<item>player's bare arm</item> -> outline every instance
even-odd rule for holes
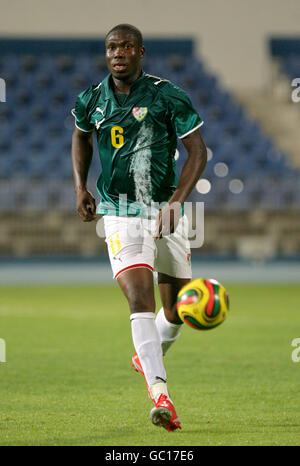
[[[159,239],[165,234],[173,233],[176,228],[181,212],[181,207],[193,189],[201,175],[205,167],[207,160],[207,150],[200,131],[199,128],[181,140],[187,150],[188,156],[181,173],[177,187],[169,201],[164,208],[160,211],[157,222],[157,233],[155,238]]]
[[[82,220],[86,222],[94,220],[96,217],[96,209],[95,200],[91,193],[87,189],[87,182],[88,174],[93,154],[93,132],[85,132],[75,128],[72,138],[72,148],[71,152],[73,169],[74,185],[76,196],[76,200],[77,210]]]

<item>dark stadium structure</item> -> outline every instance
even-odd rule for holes
[[[72,39],[45,39],[41,40],[1,39],[0,75],[6,82],[6,103],[0,103],[0,212],[6,213],[9,225],[13,213],[31,214],[38,211],[47,215],[51,212],[62,212],[74,214],[75,209],[70,152],[74,120],[70,112],[74,105],[78,93],[90,85],[99,83],[107,73],[102,39],[86,40]],[[214,211],[244,213],[259,209],[285,213],[287,209],[300,209],[300,172],[290,165],[289,159],[248,115],[231,93],[224,89],[218,78],[206,69],[205,63],[195,57],[193,40],[146,40],[146,54],[144,68],[147,73],[169,79],[186,91],[205,122],[201,129],[208,149],[208,162],[202,178],[206,180],[205,190],[198,185],[189,198],[194,201],[203,201],[208,215]],[[284,72],[294,77],[300,66],[300,50],[282,45],[278,40],[270,43],[271,53],[279,54]],[[98,155],[95,154],[91,168],[89,185],[92,189],[101,169]],[[10,237],[12,226],[7,226],[0,240],[0,253],[6,255],[5,236]],[[179,141],[177,160],[178,171],[182,168],[185,158],[183,144]],[[45,247],[35,248],[34,243],[27,251],[31,253],[44,253]],[[69,247],[62,250],[76,253],[76,248]],[[18,250],[21,255],[26,254],[26,246]]]

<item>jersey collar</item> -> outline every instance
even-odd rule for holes
[[[103,79],[101,88],[102,87],[104,91],[103,96],[104,100],[108,100],[112,98],[115,98],[114,92],[111,85],[111,73],[110,73]],[[146,74],[142,69],[142,72],[138,79],[134,81],[132,85],[128,97],[129,98],[133,91],[139,87],[144,81]]]

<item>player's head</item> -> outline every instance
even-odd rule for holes
[[[119,24],[113,28],[107,33],[105,41],[106,47],[106,59],[109,70],[116,79],[127,80],[132,76],[134,76],[141,71],[142,64],[141,63],[143,56],[144,58],[145,50],[143,44],[143,40],[141,32],[135,27],[129,24]]]
[[[126,23],[122,24],[120,24],[112,28],[107,34],[105,40],[107,40],[108,36],[112,33],[116,31],[125,31],[129,32],[134,36],[139,47],[142,47],[143,45],[143,39],[142,34],[140,30],[134,26]]]

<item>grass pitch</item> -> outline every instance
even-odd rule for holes
[[[6,341],[7,363],[0,363],[0,445],[102,445],[106,446],[137,445],[163,446],[228,445],[300,445],[300,393],[299,388],[300,364],[292,361],[292,340],[300,336],[299,287],[279,285],[226,285],[231,299],[231,309],[229,319],[218,328],[205,332],[197,331],[185,326],[181,336],[165,358],[169,388],[183,426],[182,431],[170,433],[151,424],[149,414],[152,404],[147,395],[143,377],[132,370],[130,364],[133,349],[127,303],[116,286],[74,286],[0,287],[0,337]]]

